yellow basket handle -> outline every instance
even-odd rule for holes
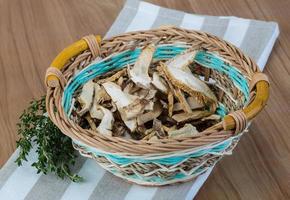
[[[250,89],[251,91],[256,88],[256,93],[255,97],[251,103],[245,108],[242,110],[237,111],[229,114],[224,117],[222,124],[224,130],[231,130],[235,129],[236,134],[237,133],[243,131],[246,127],[247,126],[247,122],[251,120],[263,109],[266,104],[269,97],[269,83],[268,78],[264,73],[258,72],[253,75],[250,85]]]
[[[57,87],[61,85],[63,86],[64,82],[66,81],[64,77],[62,75],[61,70],[67,62],[70,59],[75,56],[88,49],[88,47],[91,51],[94,58],[95,57],[100,53],[100,50],[99,45],[101,41],[101,37],[100,35],[92,36],[94,35],[89,35],[76,42],[62,50],[56,57],[51,64],[46,73],[45,84],[49,87]]]

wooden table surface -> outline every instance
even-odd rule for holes
[[[275,21],[279,23],[281,33],[267,64],[265,72],[269,77],[271,82],[271,95],[267,107],[253,122],[249,133],[244,136],[235,150],[234,155],[226,157],[216,166],[212,174],[195,199],[290,199],[290,52],[290,0],[284,0],[178,0],[150,0],[150,2],[166,7],[202,14],[215,15],[234,15],[240,17]],[[121,9],[124,1],[120,0],[109,1],[95,0],[0,0],[0,89],[1,93],[0,98],[0,167],[8,159],[15,149],[16,133],[16,125],[19,115],[32,98],[37,98],[45,94],[44,77],[45,71],[54,57],[67,45],[90,33],[105,34]]]

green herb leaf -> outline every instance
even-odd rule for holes
[[[67,177],[73,181],[78,182],[82,180],[82,177],[72,173],[71,170],[71,166],[74,165],[77,156],[76,152],[73,147],[71,139],[63,134],[61,132],[53,123],[49,118],[44,115],[46,113],[45,102],[45,95],[39,100],[37,100],[30,102],[30,106],[23,112],[19,119],[21,121],[17,125],[18,129],[18,133],[21,137],[17,142],[17,146],[20,150],[18,158],[14,161],[18,164],[18,166],[22,165],[22,161],[27,161],[27,157],[30,151],[32,150],[33,144],[36,145],[36,152],[38,155],[38,160],[31,165],[37,169],[37,173],[41,172],[45,174],[50,173],[54,173],[59,177],[63,179]]]

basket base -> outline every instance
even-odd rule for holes
[[[114,163],[113,158],[107,158],[103,156],[97,155],[93,153],[83,149],[83,148],[73,143],[74,148],[78,150],[81,155],[95,160],[97,164],[98,164],[107,171],[116,176],[130,183],[139,185],[152,187],[169,185],[181,183],[191,181],[195,179],[199,176],[203,174],[213,167],[222,157],[221,155],[213,155],[203,160],[196,160],[199,162],[195,163],[193,159],[192,161],[186,160],[180,162],[178,166],[171,165],[180,171],[179,173],[171,173],[172,169],[167,166],[158,165],[160,168],[151,172],[147,172],[141,173],[138,170],[146,167],[146,165],[141,165],[141,167],[133,169],[129,168],[132,171],[129,174],[126,168],[129,165],[118,165],[118,163]],[[185,165],[190,162],[192,166],[191,170],[184,168],[180,167],[181,165]],[[151,162],[147,166],[151,167]],[[153,166],[156,166],[155,162]]]
[[[171,185],[178,185],[183,183],[192,181],[198,178],[198,176],[202,175],[206,173],[206,171],[202,173],[197,176],[186,178],[188,179],[178,180],[173,181],[170,183],[166,183],[160,184],[149,182],[138,182],[131,180],[125,178],[117,175],[111,172],[110,173],[118,178],[123,180],[124,181],[125,181],[130,184],[136,184],[141,186],[150,187],[161,187]]]

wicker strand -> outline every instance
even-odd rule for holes
[[[64,87],[65,86],[67,82],[65,78],[60,70],[54,67],[49,67],[46,72],[45,79],[45,83],[47,87],[58,87],[59,85],[60,84],[63,89]],[[48,80],[47,77],[52,75],[55,76],[59,79],[55,80]]]
[[[269,79],[268,78],[265,74],[258,72],[253,74],[252,79],[250,83],[250,90],[251,92],[259,81],[265,81],[269,83]]]
[[[87,43],[92,54],[94,60],[97,56],[101,55],[100,54],[100,48],[99,44],[96,39],[94,35],[89,35],[82,38],[83,39],[87,42]]]
[[[234,134],[237,134],[244,131],[247,127],[247,122],[248,124],[247,118],[245,114],[242,110],[238,110],[238,111],[233,112],[228,115],[232,117],[233,117],[234,121],[235,121],[236,127]],[[223,127],[225,127],[225,124],[223,120]]]

